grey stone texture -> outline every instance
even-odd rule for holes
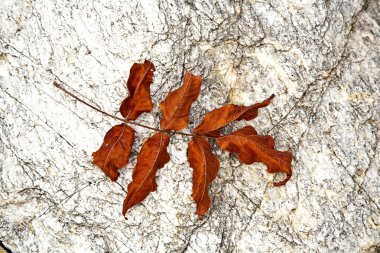
[[[0,241],[13,252],[380,252],[380,146],[380,3],[376,0],[302,0],[192,1],[188,0],[134,1],[87,0],[81,1],[0,0]],[[91,155],[101,144],[106,131],[117,122],[87,107],[64,94],[51,84],[56,80],[88,101],[117,116],[119,104],[127,94],[125,85],[131,65],[149,58],[157,66],[151,94],[156,105],[171,91],[179,86],[185,68],[204,77],[202,92],[192,111],[189,130],[199,123],[205,113],[227,103],[249,105],[276,93],[272,105],[260,111],[260,117],[250,122],[240,122],[227,127],[226,132],[251,124],[261,133],[275,136],[277,149],[293,151],[293,178],[283,187],[273,187],[273,181],[282,179],[283,175],[268,174],[264,164],[243,165],[235,156],[214,148],[221,162],[220,174],[211,186],[212,206],[204,220],[200,221],[194,214],[195,206],[191,198],[192,171],[187,162],[186,153],[188,137],[174,136],[168,148],[172,160],[157,173],[158,190],[128,212],[126,221],[121,215],[121,207],[140,146],[154,132],[135,127],[137,138],[128,164],[114,184],[91,161]],[[151,126],[159,126],[160,112],[156,106],[152,113],[143,115],[138,121]]]

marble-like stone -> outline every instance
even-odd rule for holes
[[[380,146],[380,6],[377,0],[323,0],[177,1],[171,0],[117,1],[49,1],[3,0],[0,6],[0,240],[11,252],[380,252]],[[216,150],[221,162],[220,173],[210,189],[213,203],[207,217],[200,222],[194,214],[195,206],[191,198],[192,172],[186,160],[187,138],[179,136],[172,139],[168,149],[173,159],[157,174],[158,188],[142,204],[131,209],[126,220],[121,216],[121,207],[140,145],[152,132],[139,128],[129,164],[122,171],[117,183],[112,183],[91,161],[91,153],[101,145],[104,134],[116,121],[94,111],[60,92],[52,84],[55,79],[106,111],[116,114],[120,103],[127,94],[125,84],[131,65],[149,58],[157,66],[152,87],[153,100],[156,105],[173,89],[181,83],[182,72],[187,69],[204,77],[201,96],[193,106],[190,129],[200,122],[203,114],[226,103],[249,104],[264,99],[273,93],[277,96],[255,121],[235,123],[229,130],[249,124],[255,126],[259,133],[274,135],[278,150],[292,149],[294,176],[285,187],[273,187],[272,182],[282,177],[266,173],[264,164],[243,165],[232,155]],[[151,114],[145,114],[139,122],[158,127],[160,114],[157,105]]]

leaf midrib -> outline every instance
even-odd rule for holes
[[[154,165],[155,165],[161,150],[163,137],[162,135],[164,134],[160,133],[160,145],[156,156],[149,171],[141,183],[138,187],[133,193],[130,198],[130,199],[127,204],[126,206],[128,206],[129,203],[132,199],[136,192],[138,192],[141,187],[144,183],[153,169]]]
[[[183,97],[187,90],[191,81],[192,81],[192,76],[190,73],[190,77],[189,80],[184,87],[185,87],[184,90],[181,95],[177,102],[174,110],[170,117],[167,121],[164,127],[162,128],[166,128],[169,124],[173,118],[177,111],[179,107],[179,104],[181,104],[181,102],[183,98]],[[177,92],[180,88],[181,89],[181,87],[177,89]]]

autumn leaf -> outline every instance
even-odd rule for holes
[[[142,64],[135,63],[131,68],[129,77],[127,82],[127,86],[129,91],[129,96],[125,99],[123,101],[120,107],[120,112],[125,119],[130,120],[134,120],[138,118],[143,112],[150,112],[153,108],[153,104],[151,100],[150,93],[150,86],[153,80],[153,73],[155,69],[154,64],[147,60]]]
[[[247,120],[252,120],[258,116],[258,110],[269,105],[271,100],[273,99],[274,95],[271,95],[269,98],[260,103],[255,104],[250,106],[242,106],[230,104],[221,107],[210,112],[206,114],[201,123],[194,129],[194,133],[201,135],[205,135],[213,137],[219,137],[221,128],[234,121]]]
[[[131,149],[135,136],[133,129],[127,125],[123,123],[112,127],[105,135],[103,143],[99,149],[92,154],[93,158],[93,162],[102,169],[102,170],[112,181],[116,181],[119,174],[118,170],[123,167],[128,163],[129,156]]]
[[[137,158],[137,162],[132,175],[132,182],[128,186],[128,192],[123,204],[123,208],[122,213],[125,217],[126,212],[133,206],[139,203],[145,199],[150,192],[156,191],[157,187],[155,179],[155,175],[158,169],[162,168],[171,158],[167,152],[166,148],[169,142],[169,138],[168,134],[163,132],[159,132],[148,139],[143,145],[139,154]]]
[[[210,143],[203,137],[194,137],[190,142],[188,146],[188,160],[190,165],[193,169],[193,186],[192,199],[196,202],[197,206],[196,213],[201,220],[210,207],[211,203],[210,197],[208,193],[208,189],[211,183],[216,177],[218,173],[219,167],[219,161],[217,157],[212,153]]]
[[[184,78],[183,83],[181,87],[168,94],[168,96],[160,103],[159,107],[162,112],[163,117],[160,123],[161,129],[166,130],[180,130],[184,128],[188,125],[189,119],[189,115],[192,103],[197,99],[200,93],[200,90],[202,79],[200,76],[196,76],[187,71],[186,72]]]
[[[214,139],[222,150],[237,153],[240,161],[245,164],[251,164],[255,162],[261,162],[266,164],[268,173],[285,173],[287,178],[273,184],[277,186],[284,185],[292,176],[291,164],[292,160],[292,153],[288,151],[276,151],[274,140],[271,136],[259,136],[252,126],[247,126],[228,135],[220,136],[221,129],[234,121],[251,120],[257,117],[260,109],[269,105],[274,95],[259,103],[247,106],[228,104],[206,114],[201,122],[192,133],[184,133],[179,131],[188,126],[191,107],[200,94],[202,78],[194,75],[187,71],[184,76],[182,85],[177,89],[171,92],[167,96],[159,105],[162,115],[160,123],[160,129],[133,121],[144,112],[149,112],[154,108],[150,95],[150,86],[153,80],[154,65],[146,60],[143,64],[133,64],[127,84],[129,95],[121,104],[120,111],[124,118],[118,117],[106,112],[82,99],[66,89],[55,80],[54,85],[78,101],[103,114],[123,122],[122,124],[112,127],[107,133],[99,150],[93,153],[93,161],[112,181],[116,181],[119,174],[118,170],[128,163],[128,159],[135,136],[134,130],[125,123],[158,132],[144,142],[138,155],[136,164],[132,176],[132,181],[128,186],[128,192],[123,204],[122,213],[124,217],[128,210],[143,201],[149,194],[157,189],[157,184],[155,178],[157,171],[170,161],[170,157],[167,151],[170,135],[176,134],[193,137],[188,146],[188,159],[190,166],[193,170],[193,182],[192,197],[196,204],[196,213],[201,220],[211,207],[211,200],[208,190],[218,173],[220,164],[216,155],[212,153],[211,145],[206,138]]]
[[[282,181],[273,184],[276,186],[284,185],[291,177],[292,173],[291,167],[292,155],[290,151],[276,151],[274,148],[274,139],[270,136],[259,136],[252,126],[247,126],[228,135],[217,138],[216,142],[223,150],[239,154],[238,157],[241,162],[245,164],[251,164],[255,162],[262,162],[267,165],[267,171],[270,173],[275,173],[282,172],[287,174],[287,177]]]

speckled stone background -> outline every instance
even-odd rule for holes
[[[291,0],[203,1],[175,0],[113,1],[107,0],[79,1],[0,0],[0,241],[12,252],[361,252],[380,252],[380,146],[380,3],[376,0]],[[158,190],[129,212],[127,221],[121,215],[121,207],[140,145],[153,132],[135,127],[138,137],[133,147],[130,163],[122,171],[117,183],[112,183],[91,161],[91,155],[100,145],[107,130],[117,122],[84,106],[53,87],[52,83],[56,80],[98,106],[116,115],[121,101],[127,94],[125,86],[131,64],[149,59],[157,65],[151,93],[156,104],[181,83],[182,72],[187,69],[204,77],[201,96],[193,106],[190,129],[200,122],[203,114],[226,103],[250,104],[276,93],[272,104],[261,111],[261,116],[253,121],[233,124],[228,131],[251,123],[262,134],[274,135],[278,150],[292,149],[294,176],[286,186],[277,188],[271,184],[283,176],[266,173],[264,164],[243,165],[232,155],[215,149],[221,161],[220,173],[210,190],[214,200],[208,215],[202,222],[194,215],[195,205],[191,198],[192,172],[186,160],[187,138],[180,136],[173,138],[168,148],[172,160],[157,173]],[[160,113],[157,106],[151,114],[145,114],[138,122],[158,127]]]

